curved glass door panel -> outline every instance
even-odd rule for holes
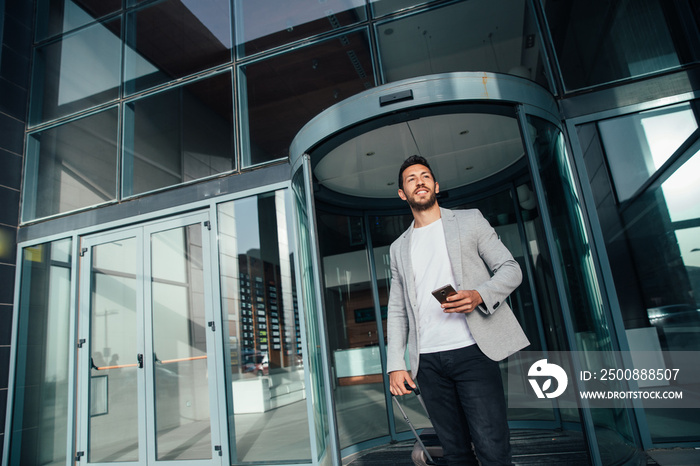
[[[309,372],[312,386],[311,390],[316,443],[311,447],[315,448],[317,459],[323,464],[330,464],[332,455],[326,453],[334,447],[331,415],[328,404],[326,370],[328,362],[324,358],[323,354],[324,348],[320,314],[321,310],[319,296],[317,288],[319,282],[314,263],[314,256],[317,252],[315,238],[311,233],[314,229],[313,218],[313,212],[309,212],[308,192],[307,187],[308,180],[306,170],[309,170],[308,161],[306,157],[302,164],[293,176],[292,183],[294,194],[299,250],[299,257],[302,298],[305,311],[306,336],[307,340]]]
[[[390,253],[389,249],[392,242],[410,226],[412,218],[410,214],[388,216],[371,215],[367,217],[368,221],[376,274],[376,285],[380,308],[382,312],[382,326],[386,336],[386,316],[385,312],[389,297],[391,278]],[[416,396],[410,394],[399,397],[399,402],[416,429],[432,426],[423,407]],[[396,432],[409,432],[410,428],[399,411],[391,404],[393,413],[393,424]],[[377,434],[382,433],[377,430]]]
[[[362,217],[330,214],[317,211],[320,255],[322,262],[326,326],[327,330],[333,371],[333,388],[340,446],[342,448],[373,438],[388,435],[389,430],[383,380],[384,371],[381,364],[380,344],[386,341],[386,326],[378,323],[377,319],[367,248],[365,225]],[[385,325],[386,319],[386,302],[379,307]]]
[[[119,462],[138,461],[140,457],[139,400],[139,387],[142,377],[139,367],[139,327],[137,277],[137,237],[130,237],[92,246],[92,282],[90,312],[90,354],[88,452],[88,462]],[[115,431],[123,432],[118,436],[113,435]]]
[[[555,314],[547,307],[547,312],[543,311],[538,296],[546,295],[548,291],[534,273],[535,265],[538,261],[539,249],[536,245],[544,242],[543,231],[535,226],[535,222],[541,222],[536,202],[527,182],[516,187],[506,189],[479,200],[461,204],[456,208],[463,209],[476,208],[480,210],[519,265],[523,274],[522,282],[509,297],[509,304],[515,315],[530,341],[530,345],[521,352],[515,353],[500,363],[506,398],[512,406],[508,412],[508,420],[513,421],[559,421],[559,414],[556,408],[555,400],[550,400],[549,407],[524,407],[528,403],[521,403],[517,400],[530,396],[531,386],[527,379],[528,369],[534,362],[531,357],[523,356],[528,352],[559,351],[563,349],[547,338],[545,328],[553,328],[556,324],[557,316],[561,311],[557,306]],[[539,263],[540,273],[551,275],[551,265]],[[516,205],[520,211],[516,213]]]
[[[534,166],[539,167],[537,174],[540,180],[551,227],[551,250],[555,251],[554,265],[558,267],[565,299],[562,305],[568,309],[574,341],[570,343],[586,361],[577,361],[594,370],[606,367],[621,367],[621,361],[615,360],[611,331],[607,318],[583,215],[581,203],[575,184],[562,133],[554,124],[540,118],[529,115],[526,120],[533,134]],[[604,464],[621,464],[632,459],[637,453],[631,419],[623,401],[618,401],[613,408],[599,409],[584,409],[593,423],[593,432],[588,432],[589,439],[594,443]],[[628,388],[615,380],[606,383],[605,390],[623,391]]]

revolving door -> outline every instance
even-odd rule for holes
[[[389,246],[411,223],[410,209],[397,197],[397,169],[406,157],[417,154],[427,158],[440,185],[439,205],[451,209],[479,208],[519,263],[524,277],[521,286],[510,296],[510,304],[532,344],[527,350],[548,351],[611,350],[609,324],[601,311],[606,305],[599,284],[580,202],[552,95],[531,82],[514,77],[481,73],[452,73],[404,81],[373,89],[328,109],[304,127],[292,144],[293,175],[303,190],[297,189],[297,202],[306,204],[313,234],[307,236],[307,247],[320,282],[316,291],[328,367],[326,384],[329,394],[331,435],[344,455],[376,444],[410,437],[406,424],[393,412],[386,373],[386,309],[390,284]],[[552,399],[547,406],[508,408],[511,428],[573,429],[583,432],[583,447],[594,464],[623,463],[637,452],[632,420],[622,406],[604,412],[582,408],[562,408]],[[516,354],[501,363],[506,391],[526,384],[527,365]],[[430,426],[415,398],[403,400],[415,425],[422,427]]]

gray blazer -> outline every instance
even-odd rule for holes
[[[484,303],[471,312],[465,314],[472,335],[481,351],[492,360],[499,361],[529,345],[528,340],[505,299],[522,282],[522,274],[519,266],[488,222],[478,210],[449,210],[440,208],[448,252],[457,289],[478,291]],[[411,263],[410,247],[413,224],[390,247],[392,278],[388,305],[387,336],[388,340],[387,357],[387,372],[406,369],[404,354],[408,345],[411,372],[414,379],[417,373],[420,350],[418,334],[418,314],[414,275]]]

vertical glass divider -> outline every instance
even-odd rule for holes
[[[69,396],[67,409],[69,413],[74,413],[78,411],[76,404],[77,396],[78,392],[77,369],[75,361],[77,361],[79,313],[79,294],[78,278],[80,251],[80,241],[78,235],[74,234],[72,237],[71,249],[70,295],[69,312],[69,341],[70,343],[68,355],[69,359],[68,370],[68,375],[69,385],[68,390]],[[78,416],[67,416],[67,439],[66,452],[67,458],[73,458],[75,454],[74,448],[77,444],[77,431]]]
[[[518,201],[517,187],[512,183],[510,189],[511,196],[514,206],[514,210],[523,252],[523,256],[526,272],[526,276],[529,277],[528,284],[533,303],[540,344],[545,355],[549,349],[546,342],[544,325],[542,319],[542,313],[536,286],[533,281],[535,276],[534,266],[527,239],[527,235],[525,231],[524,221]],[[562,427],[561,413],[559,408],[559,404],[556,398],[551,399],[555,422],[558,427]]]
[[[318,313],[319,337],[323,376],[327,381],[326,385],[327,411],[329,426],[329,444],[326,448],[326,453],[332,455],[332,462],[335,466],[341,464],[337,427],[332,388],[332,378],[330,372],[330,361],[328,355],[328,347],[325,316],[323,301],[318,290],[315,297],[317,303]],[[310,240],[312,268],[315,282],[319,284],[323,283],[320,270],[320,253],[316,228],[317,222],[314,209],[312,176],[309,155],[304,153],[302,167],[305,181],[307,210],[309,218],[309,236]]]
[[[25,269],[22,257],[23,249],[19,244],[17,250],[17,264],[15,272],[14,300],[12,321],[11,342],[9,360],[8,392],[3,446],[4,458],[3,466],[7,466],[10,454],[10,440],[14,441],[12,429],[12,420],[14,416],[15,399],[18,395],[15,391],[16,372],[18,368],[19,364],[17,364],[19,328],[19,316],[20,296],[27,296],[21,292],[22,285],[29,287],[29,279],[23,279],[23,274],[29,275],[29,271]]]
[[[557,290],[562,308],[562,315],[567,339],[572,351],[577,348],[571,313],[565,292],[564,279],[562,275],[562,265],[558,254],[555,248],[555,240],[549,211],[544,194],[544,189],[540,174],[539,164],[533,151],[534,141],[527,125],[528,123],[527,116],[523,105],[517,105],[517,111],[518,121],[521,127],[521,131],[524,141],[538,204],[541,210],[542,221],[552,263],[553,272]],[[603,466],[600,452],[595,433],[595,429],[591,413],[586,399],[582,399],[578,411],[581,417],[584,435],[589,452],[591,463],[595,466]],[[575,357],[571,361],[576,374],[581,370],[579,361]],[[578,390],[580,381],[575,378],[575,382]]]
[[[230,389],[232,381],[230,371],[224,368],[231,368],[230,352],[224,350],[224,321],[222,313],[221,296],[221,273],[219,257],[217,204],[213,202],[209,205],[208,212],[209,230],[203,233],[208,234],[210,243],[209,254],[211,277],[211,301],[213,318],[216,328],[221,330],[215,337],[215,346],[214,351],[216,355],[222,355],[221,361],[217,361],[216,366],[214,370],[220,382],[216,384],[218,407],[226,407],[225,413],[233,413],[233,405],[228,405],[227,393]],[[228,429],[227,416],[217,413],[219,436],[222,458],[222,464],[231,464],[230,457],[230,448],[235,445],[235,431]]]
[[[392,441],[397,441],[396,435],[395,422],[393,411],[393,405],[390,391],[389,390],[389,380],[386,371],[386,342],[384,336],[384,331],[377,283],[378,283],[374,253],[370,228],[369,225],[369,215],[365,214],[363,218],[366,241],[366,249],[368,256],[368,263],[370,271],[370,279],[373,302],[378,331],[379,347],[383,386],[384,386],[385,401],[387,408],[386,412],[389,428],[389,433]]]
[[[299,330],[302,341],[302,360],[305,361],[304,379],[306,398],[306,406],[312,462],[317,463],[313,458],[318,458],[318,445],[316,437],[317,433],[314,427],[314,415],[312,403],[313,398],[312,393],[312,383],[310,371],[306,369],[309,360],[309,353],[306,322],[306,312],[299,312],[300,326]],[[303,289],[302,265],[300,255],[300,250],[297,246],[301,240],[300,236],[297,230],[301,225],[301,221],[298,217],[294,205],[294,194],[293,189],[290,185],[289,193],[286,197],[286,205],[288,214],[288,225],[295,225],[293,243],[294,264],[296,277],[296,290],[298,302],[302,300],[303,293]],[[292,170],[293,175],[297,170]]]

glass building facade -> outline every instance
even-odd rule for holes
[[[616,359],[621,354],[642,354],[664,368],[674,368],[674,358],[700,351],[700,129],[700,4],[694,1],[412,0],[0,0],[0,389],[2,465],[135,464],[341,464],[344,458],[372,447],[412,438],[388,391],[386,371],[386,310],[390,284],[389,245],[410,225],[410,212],[396,196],[396,172],[403,158],[418,153],[430,161],[441,187],[440,206],[480,209],[519,263],[525,277],[509,302],[532,344],[527,350],[575,354],[573,363],[633,369],[638,361]],[[646,451],[700,446],[699,408],[659,408],[623,399],[602,408],[570,407],[549,399],[545,404],[508,408],[512,432],[572,432],[591,465],[646,464]],[[528,357],[517,353],[501,363],[509,401],[528,387]],[[665,385],[696,399],[700,370]],[[417,428],[431,425],[415,398],[402,400]],[[601,384],[605,390],[630,389],[624,380]]]

